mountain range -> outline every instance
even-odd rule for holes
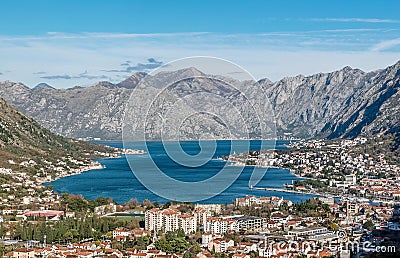
[[[367,136],[388,133],[396,133],[400,131],[400,100],[399,96],[400,78],[400,61],[395,64],[386,68],[370,72],[366,72],[348,67],[333,72],[316,74],[309,76],[300,75],[293,77],[287,77],[275,82],[265,79],[259,80],[257,84],[250,82],[240,82],[228,77],[217,76],[236,85],[246,86],[249,95],[256,94],[258,89],[253,87],[261,87],[265,91],[275,113],[277,135],[289,135],[302,138],[318,137],[331,139],[340,137],[351,138],[361,135]],[[106,82],[99,82],[89,87],[75,87],[67,89],[56,89],[46,84],[41,84],[32,89],[23,84],[9,81],[0,82],[0,96],[6,100],[22,112],[28,115],[53,132],[64,136],[76,138],[95,137],[111,140],[121,139],[122,123],[126,104],[135,88],[146,75],[145,73],[134,73],[131,77],[117,84]],[[222,93],[229,97],[234,97],[228,86],[216,83],[217,80],[188,80],[180,86],[179,92],[183,92],[194,85],[199,89],[215,92]],[[193,128],[218,128],[224,126],[223,122],[215,118],[199,119],[191,120],[192,128],[184,128],[181,132],[188,139],[195,137]],[[156,80],[179,77],[183,74],[188,77],[192,76],[205,75],[201,72],[191,67],[183,70],[164,74]],[[217,130],[215,137],[223,138],[228,137],[221,131]],[[233,117],[230,122],[235,122]],[[206,97],[202,101],[207,102]],[[247,112],[248,117],[252,116]]]

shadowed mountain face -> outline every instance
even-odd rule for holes
[[[138,73],[134,73],[134,74],[123,81],[117,84],[117,86],[123,88],[132,89],[136,87],[136,85],[138,85],[141,79],[143,79],[147,74],[143,72],[136,72]]]
[[[382,70],[366,73],[360,70],[347,67],[331,73],[321,73],[306,77],[301,75],[294,77],[288,77],[274,83],[266,79],[260,80],[258,85],[252,85],[247,82],[233,82],[233,78],[225,78],[226,81],[240,84],[247,83],[249,88],[254,87],[261,87],[265,90],[275,112],[276,123],[278,135],[285,133],[291,133],[297,137],[323,137],[327,138],[348,137],[354,137],[360,135],[374,135],[382,133],[399,132],[400,126],[399,96],[400,74],[400,61],[394,65]],[[0,96],[7,100],[18,109],[32,117],[52,131],[68,137],[99,137],[103,139],[121,139],[121,130],[125,106],[133,90],[146,74],[136,73],[118,85],[107,82],[101,82],[87,88],[79,87],[68,89],[50,89],[49,87],[33,90],[21,84],[7,81],[0,83]],[[191,127],[212,127],[217,120],[213,119],[193,119]],[[203,89],[218,88],[220,92],[230,92],[221,85],[210,85],[216,80],[202,80],[201,86]],[[189,68],[177,72],[195,76],[203,75],[199,70]],[[163,80],[162,76],[173,78],[177,75],[172,72],[162,74],[152,80]],[[182,131],[189,140],[193,135],[193,130],[186,130],[184,127]]]
[[[113,152],[113,149],[87,142],[79,141],[62,137],[51,132],[32,119],[17,110],[1,98],[0,99],[0,163],[0,167],[9,168],[18,168],[20,162],[33,158],[37,165],[45,165],[45,162],[57,162],[57,160],[68,156],[73,157],[78,160],[84,160],[94,155],[96,151],[107,152]]]

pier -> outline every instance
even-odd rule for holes
[[[294,190],[280,188],[262,187],[250,187],[250,189],[255,190],[267,191],[282,192],[289,193],[302,194],[317,195],[321,195],[317,193],[315,193],[298,191]]]

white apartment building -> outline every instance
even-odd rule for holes
[[[239,231],[238,223],[235,219],[229,218],[220,218],[210,217],[212,218],[208,218],[204,224],[204,232],[208,232],[214,234],[222,234],[228,231]]]
[[[237,216],[239,217],[223,218],[218,218],[214,217],[208,218],[204,224],[204,232],[215,234],[222,234],[228,231],[242,231],[262,229],[267,227],[267,219],[258,217],[248,216]]]
[[[198,226],[203,226],[207,219],[211,217],[212,216],[212,212],[209,210],[205,209],[201,207],[198,207],[194,209],[193,214],[196,218]]]
[[[112,231],[113,237],[114,239],[118,237],[116,236],[123,236],[127,237],[131,235],[132,233],[132,232],[124,228],[117,228]]]
[[[180,210],[170,208],[162,210],[158,209],[159,208],[155,208],[145,212],[145,230],[152,230],[157,232],[161,230],[162,232],[175,231],[181,229],[187,234],[197,231],[197,222],[196,217],[188,214],[181,214]]]
[[[186,233],[184,234],[189,234],[196,231],[197,229],[197,220],[194,216],[187,214],[180,214],[178,220],[178,224],[179,228],[183,230]]]

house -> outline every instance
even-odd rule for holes
[[[197,254],[197,256],[195,257],[202,258],[213,258],[214,256],[207,250],[202,250],[201,253]]]
[[[50,210],[40,210],[38,211],[30,211],[23,214],[24,219],[25,218],[32,217],[36,218],[38,217],[42,217],[46,219],[46,221],[56,221],[60,220],[60,217],[64,215],[64,211]]]
[[[138,228],[140,229],[134,229],[131,231],[133,236],[137,238],[138,237],[150,236],[150,231],[146,230],[142,228]]]
[[[17,258],[34,258],[35,256],[35,251],[34,249],[22,248],[20,249],[18,249],[13,252],[12,253],[12,257]]]
[[[270,220],[268,220],[265,225],[265,228],[270,229],[275,228],[279,228],[281,225],[282,224],[276,221]]]
[[[128,236],[119,235],[115,237],[116,241],[121,242],[126,242],[128,237]]]
[[[9,208],[6,208],[2,211],[3,215],[11,215],[17,212],[17,210]]]
[[[234,245],[234,241],[230,239],[229,239],[217,238],[219,239],[214,239],[210,242],[208,244],[208,250],[217,252],[218,253],[227,251],[229,247],[233,247]]]
[[[68,210],[65,214],[65,217],[68,218],[75,218],[75,212],[69,211]]]
[[[15,252],[10,252],[5,254],[4,253],[3,258],[13,258],[14,256],[13,257],[14,253]]]
[[[96,254],[94,252],[88,251],[79,251],[74,254],[77,255],[78,258],[91,258],[95,256]],[[66,256],[68,256],[67,254]]]
[[[119,258],[123,257],[123,253],[120,251],[116,249],[105,249],[104,253],[108,256],[107,257],[112,256],[121,257]]]
[[[275,222],[277,222],[283,224],[287,222],[290,218],[289,216],[286,216],[279,212],[276,212],[271,214],[270,219]]]
[[[257,245],[255,243],[245,242],[240,242],[239,241],[238,246],[244,249],[244,253],[248,253],[252,251],[257,251]]]
[[[205,233],[203,234],[202,235],[202,245],[203,247],[207,247],[209,242],[210,242],[214,239],[222,238],[222,235],[219,234]]]
[[[120,241],[125,241],[127,237],[129,237],[132,233],[132,232],[126,229],[121,227],[122,228],[117,228],[113,230],[112,234],[114,239],[116,239]]]
[[[244,254],[233,254],[232,258],[248,258],[251,256]]]
[[[310,250],[306,252],[306,256],[307,258],[322,257],[328,257],[332,256],[332,254],[329,250],[325,248],[326,249],[320,250]],[[340,257],[342,257],[341,255]]]
[[[300,224],[301,223],[297,220],[288,220],[290,221],[286,221],[288,222],[284,224],[284,230],[286,231],[296,229]]]
[[[44,248],[42,249],[35,249],[35,257],[47,257],[52,251],[52,249],[50,248]]]
[[[166,253],[160,250],[156,250],[154,249],[152,250],[147,250],[147,255],[150,257],[158,257],[166,255]]]

